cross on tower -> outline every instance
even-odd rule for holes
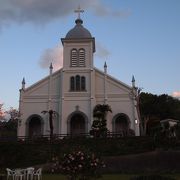
[[[80,13],[83,13],[85,11],[80,8],[80,5],[79,5],[78,9],[73,12],[78,13],[78,19],[80,19]]]

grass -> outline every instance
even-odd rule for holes
[[[120,180],[118,179],[125,180],[129,180],[130,177],[132,177],[132,175],[127,175],[113,174],[112,175],[108,174],[109,175],[103,175],[103,177],[98,179],[101,180]],[[58,174],[46,174],[44,175],[43,176],[43,180],[67,180],[66,176],[65,176]]]
[[[123,180],[129,180],[131,176],[132,177],[137,175],[120,174],[106,174],[101,178],[98,179],[101,180],[120,180],[118,179]],[[43,180],[67,180],[66,176],[58,174],[44,174],[43,176]],[[171,175],[165,175],[168,176],[173,177],[177,179],[178,180],[180,180],[180,174],[175,174]]]

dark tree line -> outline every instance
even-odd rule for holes
[[[3,105],[0,105],[0,137],[15,137],[17,136],[17,132],[18,120],[19,114],[18,110],[11,107],[8,111],[3,111]],[[9,119],[6,119],[5,114],[9,115],[8,118]]]
[[[140,94],[139,105],[140,110],[142,127],[141,132],[144,136],[145,135],[149,133],[150,129],[159,124],[161,120],[168,119],[173,119],[180,120],[180,100],[176,99],[178,98],[173,98],[173,97],[166,94],[159,95],[155,95],[150,93],[145,93],[143,92]]]

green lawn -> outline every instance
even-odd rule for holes
[[[101,178],[98,179],[101,180],[117,180],[121,179],[122,180],[129,180],[130,177],[132,177],[132,175],[126,175],[114,174],[112,175],[105,175]],[[57,174],[45,174],[47,175],[43,175],[43,180],[67,180],[67,178],[65,176]]]
[[[106,174],[105,176],[104,174],[102,178],[99,178],[99,180],[129,180],[131,176],[132,177],[136,175],[132,175],[118,174]],[[67,180],[67,178],[65,176],[57,174],[46,174],[44,175],[43,176],[43,180]],[[180,180],[180,174],[175,174],[173,175],[168,175],[168,176],[176,178],[178,180]]]

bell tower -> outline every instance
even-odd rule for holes
[[[78,17],[75,21],[75,25],[66,35],[66,37],[61,39],[64,49],[64,55],[63,53],[64,59],[64,63],[63,61],[64,69],[69,69],[76,68],[74,69],[83,68],[92,68],[93,66],[93,54],[95,51],[95,38],[92,37],[90,32],[85,28],[83,26],[83,21],[80,17],[80,13],[85,12],[79,8],[77,8],[79,9],[74,11],[78,13]]]
[[[67,87],[64,87],[64,91],[67,92],[75,92],[86,91],[86,92],[90,91],[91,86],[90,81],[91,83],[91,77],[90,75],[94,65],[93,64],[93,55],[95,51],[95,38],[92,37],[90,32],[85,28],[83,26],[83,21],[80,17],[80,13],[85,12],[79,8],[74,12],[78,13],[78,17],[75,21],[75,25],[66,35],[66,37],[61,39],[63,46],[63,68],[64,76]]]
[[[95,50],[95,39],[87,29],[83,25],[83,21],[80,16],[80,13],[85,12],[79,8],[74,12],[78,13],[78,17],[75,21],[75,26],[66,34],[65,38],[62,38],[61,41],[63,45],[63,57],[62,80],[62,112],[68,111],[66,107],[73,106],[72,108],[79,107],[79,111],[84,112],[82,113],[88,114],[88,125],[87,129],[90,129],[92,116],[92,108],[94,107],[95,87],[94,82],[95,84],[95,76],[93,58]],[[61,120],[66,120],[67,116],[64,114]],[[66,112],[69,114],[73,112],[74,111],[68,110],[72,112]],[[85,102],[86,100],[86,104],[84,104]]]

